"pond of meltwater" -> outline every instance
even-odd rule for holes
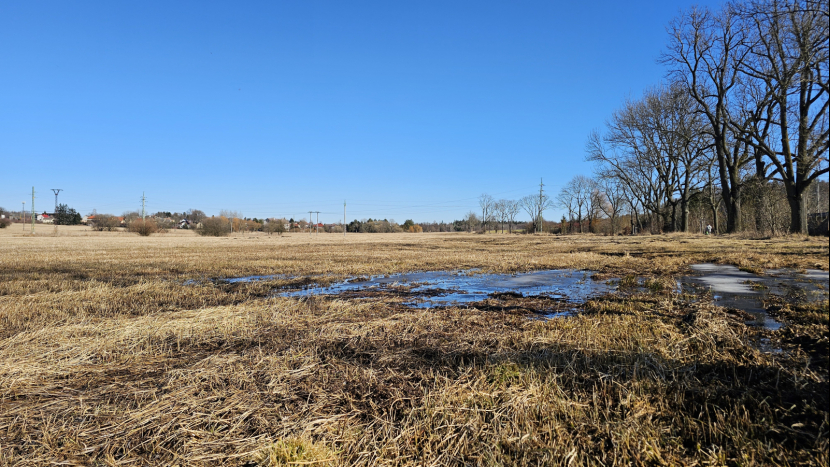
[[[533,306],[542,316],[557,316],[569,314],[590,298],[617,292],[617,281],[608,282],[591,280],[592,271],[562,269],[513,274],[487,274],[476,270],[454,271],[431,271],[355,278],[325,286],[312,286],[299,290],[281,292],[280,296],[295,297],[325,295],[356,299],[384,296],[402,297],[404,305],[415,308],[425,308],[462,305],[490,300],[540,298]],[[793,302],[809,302],[828,299],[828,273],[820,270],[808,270],[801,272],[790,270],[768,270],[763,276],[743,271],[732,265],[699,264],[690,266],[696,274],[679,278],[678,291],[698,295],[709,291],[716,305],[743,310],[755,318],[747,323],[775,330],[781,326],[766,312],[764,302],[775,295]],[[222,280],[228,283],[271,279],[284,276],[252,276]]]
[[[363,280],[350,280],[325,287],[314,287],[303,290],[283,293],[282,295],[295,297],[315,294],[338,295],[355,291],[367,292],[405,288],[407,296],[414,297],[407,305],[412,307],[423,308],[458,305],[481,301],[500,293],[520,294],[524,296],[541,296],[571,303],[582,303],[591,297],[613,292],[615,287],[606,283],[590,280],[590,271],[562,270],[546,270],[517,274],[486,274],[473,271],[439,271],[408,273],[374,277]]]
[[[715,304],[724,307],[740,309],[749,313],[756,319],[748,323],[774,330],[780,328],[780,324],[767,314],[763,303],[774,295],[784,297],[793,301],[810,302],[828,299],[828,272],[809,269],[804,272],[783,269],[766,271],[765,276],[739,270],[736,266],[711,264],[693,264],[690,268],[701,275],[683,277],[680,282],[684,291],[695,293],[695,289],[703,288],[710,291]]]

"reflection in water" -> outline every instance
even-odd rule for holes
[[[317,287],[304,290],[284,293],[283,296],[302,296],[314,294],[335,295],[352,291],[377,291],[405,285],[410,295],[421,295],[407,305],[419,308],[458,305],[484,300],[493,294],[511,292],[529,296],[543,296],[573,303],[581,303],[591,297],[613,292],[615,287],[602,282],[592,281],[589,276],[591,272],[571,270],[547,270],[520,274],[484,274],[473,271],[448,272],[444,271],[421,272],[374,277],[367,280],[357,281],[347,281],[326,287]]]
[[[702,274],[698,276],[688,276],[681,279],[684,291],[695,293],[695,287],[709,290],[716,305],[744,310],[756,317],[752,324],[774,330],[780,328],[780,324],[770,317],[765,310],[763,302],[773,295],[791,298],[800,301],[816,301],[828,298],[828,273],[820,270],[808,270],[803,273],[787,270],[770,270],[763,276],[743,271],[732,265],[700,264],[690,266],[695,271]]]
[[[386,292],[408,297],[407,306],[421,308],[461,305],[496,297],[496,294],[513,293],[526,297],[544,297],[573,305],[572,309],[590,298],[616,292],[616,284],[591,280],[589,271],[563,269],[538,271],[520,274],[487,274],[476,271],[436,271],[377,276],[369,278],[355,278],[327,286],[315,286],[296,291],[284,292],[281,296],[296,297],[311,295],[333,295],[346,294],[356,298],[361,294],[371,295]],[[764,308],[764,301],[774,294],[795,301],[807,301],[826,300],[828,296],[828,273],[820,270],[809,270],[802,272],[781,269],[767,271],[766,275],[757,275],[730,265],[699,264],[690,266],[698,274],[681,278],[678,284],[679,291],[697,295],[702,291],[709,291],[716,305],[744,310],[756,318],[747,324],[776,329],[781,326],[767,314]],[[251,276],[224,280],[229,283],[256,280],[265,280],[284,276]]]

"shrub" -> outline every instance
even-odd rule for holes
[[[212,217],[202,220],[201,227],[196,230],[199,235],[206,236],[227,236],[231,233],[230,222],[226,217]]]
[[[155,221],[158,228],[158,232],[161,233],[165,232],[168,230],[176,228],[177,224],[173,221],[165,218],[157,219]]]
[[[423,228],[419,225],[417,224],[413,224],[415,225],[411,225],[407,230],[408,232],[413,233],[421,233],[423,232]]]
[[[283,220],[273,220],[263,225],[263,231],[267,232],[270,235],[274,233],[281,235],[286,231],[285,226]]]
[[[12,222],[8,219],[2,218],[4,219],[0,219],[0,229],[8,227],[11,223]]]
[[[93,220],[89,221],[91,226],[93,230],[102,231],[113,231],[120,227],[121,223],[120,219],[114,216],[106,214],[100,214],[95,216]]]
[[[151,219],[135,219],[129,223],[128,230],[131,232],[137,233],[142,236],[148,236],[159,231],[159,228],[155,220]]]
[[[251,231],[253,232],[257,231],[261,231],[263,226],[262,223],[259,222],[255,220],[248,220],[247,222],[246,220],[247,226],[247,231]]]

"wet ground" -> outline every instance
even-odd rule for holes
[[[780,324],[766,313],[765,303],[775,296],[791,302],[810,302],[828,299],[828,272],[817,270],[807,270],[803,272],[782,269],[766,271],[764,276],[740,270],[733,265],[697,264],[690,267],[700,275],[683,277],[680,282],[683,292],[698,293],[709,292],[715,305],[746,311],[754,318],[747,323],[773,330],[780,328]]]
[[[589,298],[613,292],[615,287],[604,282],[592,281],[588,271],[563,270],[548,270],[517,274],[486,274],[475,271],[433,271],[354,279],[326,287],[318,287],[283,293],[284,296],[335,295],[345,298],[370,298],[388,294],[405,298],[404,305],[416,308],[427,308],[476,304],[477,308],[491,308],[503,311],[517,311],[521,309],[531,309],[542,315],[560,315],[574,310]]]
[[[469,306],[503,312],[532,313],[542,317],[563,316],[577,311],[587,300],[609,294],[647,291],[647,287],[641,286],[618,290],[618,280],[601,281],[592,279],[593,272],[574,270],[547,270],[516,274],[488,274],[473,270],[463,271],[436,271],[354,278],[327,286],[316,286],[280,293],[284,296],[295,297],[322,295],[347,299],[389,299],[402,306],[413,308],[427,308],[453,306]],[[828,299],[828,273],[820,270],[795,271],[789,270],[770,270],[761,275],[743,271],[732,265],[700,264],[690,266],[695,274],[679,278],[676,292],[691,294],[724,307],[745,311],[751,318],[746,323],[775,330],[781,326],[765,311],[765,303],[774,297],[793,302],[807,302]],[[223,280],[229,283],[272,279],[284,276],[253,276]]]

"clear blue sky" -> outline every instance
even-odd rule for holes
[[[307,210],[322,210],[321,221],[342,220],[342,203],[348,201],[349,217],[450,221],[477,207],[476,196],[486,192],[497,198],[517,198],[535,191],[541,177],[552,195],[574,175],[592,173],[583,157],[587,133],[600,126],[627,96],[635,96],[664,78],[665,69],[655,62],[667,40],[667,21],[693,3],[682,1],[514,2],[249,1],[245,2],[0,2],[0,158],[3,172],[0,206],[17,211],[36,186],[38,211],[53,209],[54,197],[49,188],[64,188],[59,199],[84,214],[92,211],[118,213],[139,208],[142,191],[146,192],[149,211],[201,209],[212,215],[223,209],[239,210],[248,217],[303,216]],[[558,219],[558,210],[545,215]]]

